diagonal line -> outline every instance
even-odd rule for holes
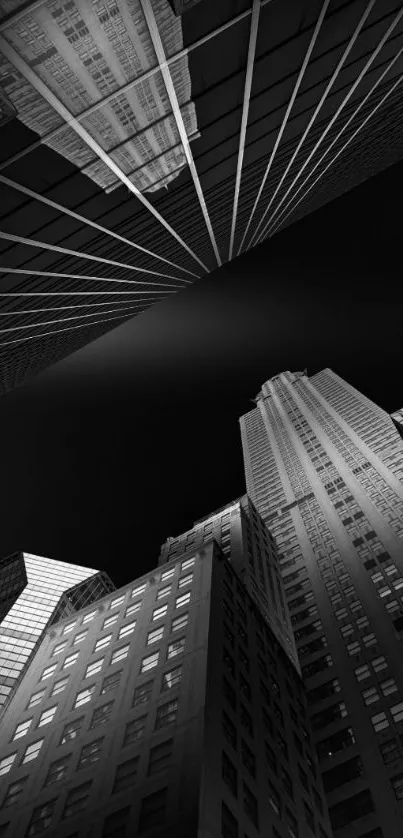
[[[397,14],[358,76],[356,80],[344,98],[308,156],[304,163],[300,168],[295,177],[267,222],[264,229],[258,239],[265,233],[271,225],[272,220],[277,214],[280,208],[312,158],[332,127],[334,123],[348,102],[370,67],[383,47],[388,38],[399,22],[403,15],[403,8]]]
[[[274,222],[271,230],[267,230],[271,236],[273,228],[277,229],[280,219],[284,214],[308,181],[336,143],[376,89],[389,71],[403,53],[403,46],[389,63],[377,80],[363,99],[345,124],[341,129],[304,180],[282,210],[279,217]]]
[[[0,317],[8,317],[39,313],[46,313],[50,311],[60,311],[95,307],[102,306],[111,305],[111,301],[104,302],[92,301],[94,302],[61,306],[48,306],[45,308],[37,308],[25,310],[23,309],[17,309],[6,311],[0,311]],[[136,303],[136,307],[141,308],[144,303],[144,306],[151,305],[152,301],[148,299],[140,301],[134,300],[124,301],[117,300],[112,304],[126,305],[132,303]]]
[[[37,91],[80,137],[117,177],[139,200],[159,222],[175,239],[199,264],[207,273],[209,272],[207,267],[186,243],[135,186],[108,154],[75,118],[65,106],[34,72],[7,41],[0,34],[0,49],[13,66],[18,70]]]
[[[314,47],[328,7],[331,0],[324,0],[323,4],[302,65],[294,88],[273,148],[256,198],[244,233],[237,253],[238,256],[241,251],[264,187],[276,153],[286,126],[291,110],[293,106],[307,66]]]
[[[0,328],[0,334],[34,328],[59,323],[63,323],[67,321],[87,318],[100,315],[97,311],[93,313],[76,315],[69,317],[62,318],[54,320],[44,321],[27,325]],[[112,309],[105,312],[107,314],[119,312],[121,309]],[[128,308],[129,311],[138,310],[138,305]]]
[[[170,261],[116,233],[60,204],[55,202],[44,196],[4,176],[0,175],[0,182],[6,186],[16,190],[38,201],[91,227],[104,234],[111,236],[124,244],[141,251],[157,259],[159,259],[176,268],[190,274],[199,279],[198,275],[181,267]],[[167,276],[156,271],[149,270],[142,267],[137,269],[145,273],[153,274],[157,276]],[[187,280],[180,278],[184,283]],[[177,278],[169,276],[168,278]]]
[[[46,292],[4,292],[0,293],[0,298],[5,297],[5,298],[12,297],[45,297],[54,296],[58,297],[63,296],[92,296],[96,297],[100,296],[123,295],[136,295],[140,293],[146,294],[148,292],[124,291],[99,291],[95,292],[85,291],[54,291],[52,292],[48,291]],[[149,294],[155,293],[156,294],[160,294],[164,292],[154,292],[150,291]],[[167,293],[175,293],[175,291],[171,291]]]
[[[355,43],[372,9],[377,0],[370,0],[353,33],[348,44],[333,73],[328,83],[300,140],[268,204],[257,226],[249,244],[249,248],[255,244],[255,241],[259,234],[258,232],[272,204],[304,142],[335,81]]]
[[[222,264],[202,189],[190,145],[177,97],[170,70],[166,65],[165,60],[165,53],[152,6],[151,0],[140,0],[141,7],[146,21],[165,85],[186,158],[190,169],[194,184],[216,259],[219,266]]]
[[[91,328],[92,326],[102,324],[114,320],[121,320],[132,317],[132,314],[128,314],[124,315],[122,314],[117,316],[111,317],[104,320],[96,321],[91,323],[81,324],[77,326],[72,326],[62,329],[36,335],[25,338],[15,339],[14,340],[0,343],[0,347],[29,341],[39,339],[43,337],[49,336],[81,328]]]
[[[0,238],[18,243],[40,248],[69,255],[80,258],[84,258],[104,264],[108,264],[140,273],[140,269],[127,264],[118,262],[101,257],[96,256],[91,254],[83,253],[56,245],[51,244],[32,239],[25,238],[20,236],[0,231]],[[144,282],[137,280],[131,280],[130,283],[138,285],[149,285],[165,287],[165,283],[153,282],[150,281]],[[109,280],[103,279],[99,281],[111,281],[116,282],[124,280]],[[33,271],[32,273],[39,274],[39,271]],[[31,273],[27,271],[21,271],[24,273]],[[173,286],[177,288],[182,286]],[[187,284],[187,280],[183,280]]]
[[[232,259],[240,188],[246,136],[252,83],[254,67],[260,10],[260,0],[253,0],[253,4],[249,42],[245,83],[241,125],[236,176],[232,220],[228,260]]]
[[[376,112],[385,102],[403,80],[403,73],[396,81],[389,90],[375,107],[341,148],[317,177],[297,202],[290,210],[283,220],[279,223],[278,227],[282,226],[286,219],[296,208],[314,187],[317,183],[338,158]]]
[[[131,285],[138,284],[148,286],[149,284],[156,285],[160,285],[165,288],[172,288],[180,290],[182,286],[160,283],[138,283],[137,281],[93,276],[89,275],[73,274],[35,270],[29,269],[23,269],[11,267],[0,266],[0,273],[9,274],[21,275],[40,276],[56,278],[77,279],[81,279],[86,281],[90,281],[114,283],[127,284]],[[140,294],[144,293],[155,294],[163,293],[161,291],[149,291],[113,292],[113,293],[125,293]],[[176,293],[173,291],[164,291],[164,293]],[[100,292],[85,292],[88,293],[102,293]],[[3,237],[0,230],[0,238]],[[112,293],[112,292],[103,292],[106,293]]]

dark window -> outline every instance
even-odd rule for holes
[[[253,736],[253,722],[252,718],[250,714],[242,703],[240,706],[240,716],[241,724],[245,729],[252,738]]]
[[[293,731],[293,737],[294,743],[300,755],[303,756],[303,749],[301,741],[297,735]]]
[[[299,838],[299,833],[297,820],[291,811],[286,807],[285,810],[285,817],[288,829],[288,834],[290,838]]]
[[[235,726],[232,722],[228,715],[223,711],[222,718],[222,724],[224,735],[227,740],[236,751],[237,745],[237,731]]]
[[[236,819],[230,810],[225,803],[222,803],[221,812],[221,832],[222,838],[238,838],[238,823]]]
[[[251,690],[250,685],[246,679],[241,675],[240,676],[240,690],[245,697],[250,701],[251,699]]]
[[[231,648],[234,648],[235,640],[235,638],[233,632],[229,629],[228,625],[227,625],[224,620],[223,626],[223,630],[225,639],[227,641]]]
[[[273,785],[269,779],[268,784],[268,799],[271,806],[277,815],[280,815],[281,810],[281,806],[280,797],[274,785]]]
[[[29,824],[26,834],[26,838],[37,834],[43,831],[50,825],[55,805],[58,799],[56,798],[45,803],[34,809]]]
[[[319,758],[322,759],[331,756],[339,751],[347,748],[352,745],[355,741],[352,729],[350,728],[344,728],[331,736],[319,742],[316,746]]]
[[[109,720],[111,716],[113,704],[115,702],[111,701],[95,709],[92,715],[90,726],[90,729],[94,728],[101,725],[106,724]]]
[[[245,812],[252,822],[258,829],[258,804],[256,798],[245,783],[243,783],[243,807]]]
[[[241,756],[242,762],[253,778],[256,774],[256,762],[255,757],[252,751],[243,739],[241,742]]]
[[[323,804],[322,799],[318,793],[315,787],[312,787],[312,792],[315,805],[322,816],[323,814]]]
[[[121,677],[123,671],[122,669],[108,676],[103,680],[100,693],[102,695],[108,692],[116,689],[119,685]]]
[[[282,779],[284,787],[287,793],[292,800],[294,799],[293,784],[290,776],[283,766],[281,772]]]
[[[135,783],[137,775],[139,759],[139,754],[131,759],[124,762],[117,766],[115,774],[115,777],[112,789],[112,794],[118,793],[131,787]]]
[[[288,760],[288,748],[285,740],[281,733],[278,730],[276,736],[278,745],[284,757]]]
[[[333,829],[341,829],[354,821],[376,810],[369,789],[360,792],[354,796],[343,800],[337,804],[329,808],[330,821]]]
[[[86,745],[82,748],[80,758],[76,769],[86,768],[95,765],[99,762],[102,748],[103,738],[102,737]]]
[[[139,686],[135,689],[133,699],[132,706],[135,707],[141,704],[147,703],[150,699],[153,685],[153,680],[149,680]]]
[[[323,783],[325,792],[330,792],[339,787],[363,775],[364,769],[361,759],[357,756],[352,759],[345,762],[326,772],[322,775]]]
[[[284,727],[284,717],[282,712],[279,706],[275,701],[274,704],[274,712],[276,716],[282,727]]]
[[[298,763],[298,771],[301,782],[306,791],[309,791],[309,788],[308,777],[306,773]]]
[[[159,729],[175,722],[176,720],[178,709],[178,699],[174,699],[166,704],[160,706],[157,710],[155,726],[155,729]]]
[[[59,744],[61,745],[77,737],[81,729],[83,723],[84,717],[80,717],[80,718],[68,723],[64,728],[61,739]]]
[[[266,760],[269,766],[273,772],[277,774],[277,761],[275,753],[272,747],[265,741],[265,752]]]
[[[396,740],[392,739],[380,745],[380,748],[383,760],[385,764],[391,763],[400,758],[400,752],[398,744]]]
[[[139,832],[163,824],[165,816],[166,800],[168,788],[166,787],[162,789],[144,797],[141,802],[141,806],[139,822]]]
[[[340,685],[338,679],[332,679],[331,681],[327,681],[323,684],[312,690],[307,693],[307,700],[309,705],[316,703],[330,696],[335,694],[340,691]]]
[[[261,693],[265,701],[268,705],[270,708],[271,702],[270,694],[268,690],[268,689],[262,679],[260,679],[260,687]]]
[[[364,543],[364,539],[362,537],[358,537],[353,540],[353,545],[355,546],[359,546],[363,544]]]
[[[226,649],[224,649],[223,654],[223,663],[226,670],[234,677],[235,677],[235,663],[232,657]]]
[[[274,735],[274,726],[271,718],[267,712],[263,707],[262,709],[262,713],[263,721],[265,725],[266,729],[269,733],[272,738]]]
[[[235,797],[237,797],[237,772],[235,767],[225,752],[226,751],[222,751],[222,777],[227,786]]]
[[[391,782],[395,795],[398,800],[403,800],[403,772],[391,778]]]
[[[148,776],[152,775],[170,767],[172,761],[173,745],[173,738],[171,738],[151,748],[150,752],[148,768]]]
[[[237,626],[238,632],[238,634],[240,638],[244,643],[247,647],[248,643],[248,640],[247,635],[244,629],[239,625]]]
[[[234,690],[228,680],[224,676],[223,681],[223,693],[228,702],[234,711],[236,709],[236,695]]]
[[[312,810],[308,804],[304,801],[303,800],[304,805],[305,817],[307,824],[314,834],[315,832],[315,824],[314,815]]]
[[[245,667],[246,671],[249,671],[249,660],[247,656],[239,646],[238,648],[238,654],[239,660],[244,667]]]
[[[62,818],[67,818],[75,815],[86,807],[87,802],[92,784],[91,780],[83,784],[70,790],[68,793],[65,805],[62,814]]]
[[[126,831],[126,827],[130,813],[130,806],[112,813],[106,817],[102,832],[102,838],[124,838]]]
[[[54,762],[50,766],[43,786],[47,786],[60,781],[65,777],[67,773],[68,767],[72,754],[70,753]]]
[[[2,808],[12,805],[17,801],[23,792],[28,777],[26,776],[21,778],[13,783],[9,785],[7,792],[2,804]]]
[[[143,737],[147,719],[147,715],[144,715],[131,721],[126,724],[123,742],[123,747],[130,745],[139,740]]]

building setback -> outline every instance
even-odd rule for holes
[[[247,490],[276,541],[299,656],[335,838],[401,838],[403,831],[403,643],[403,443],[389,415],[327,368],[309,379],[306,372],[282,373],[264,384],[256,399],[256,408],[240,418]]]
[[[170,561],[99,601],[49,628],[0,726],[0,835],[9,838],[41,834],[63,838],[100,838],[145,835],[155,838],[304,838],[331,838],[312,740],[301,678],[230,563],[213,539],[200,548]]]
[[[92,569],[21,552],[2,559],[0,565],[0,713],[11,699],[28,664],[37,649],[44,631],[58,616],[70,614],[82,604],[96,600],[115,587],[107,574]]]

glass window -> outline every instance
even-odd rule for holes
[[[0,776],[4,775],[10,771],[16,758],[17,752],[12,753],[7,756],[0,759]]]
[[[172,585],[171,584],[159,589],[157,593],[156,599],[159,600],[169,595],[171,591],[172,587]]]
[[[64,635],[71,632],[74,628],[76,624],[76,619],[75,621],[70,623],[65,626],[62,633]]]
[[[149,632],[147,636],[147,644],[145,645],[150,645],[161,640],[163,636],[165,628],[165,626],[163,625]]]
[[[141,607],[141,601],[138,601],[128,606],[125,612],[125,618],[127,618],[131,616],[138,611]]]
[[[111,717],[113,705],[114,701],[111,701],[106,703],[95,709],[92,715],[90,726],[90,730],[96,727],[107,723]]]
[[[55,682],[51,691],[50,694],[51,697],[61,692],[66,688],[69,679],[69,675]]]
[[[258,827],[258,805],[257,800],[247,785],[243,782],[243,807],[246,814],[254,824],[257,829]]]
[[[178,686],[181,682],[182,678],[182,665],[180,665],[166,672],[162,675],[161,692],[163,692]]]
[[[73,640],[73,645],[76,645],[84,640],[88,633],[88,629],[87,629],[83,631],[82,631],[75,636]]]
[[[28,778],[26,775],[8,786],[7,792],[4,799],[2,804],[2,808],[5,808],[16,803],[21,796],[24,790],[25,785]]]
[[[187,592],[176,597],[175,604],[175,608],[177,609],[186,605],[190,602],[191,597],[191,593],[192,592],[188,591]]]
[[[146,714],[131,721],[126,724],[124,738],[123,743],[123,747],[130,745],[138,741],[143,737],[146,726],[147,718]]]
[[[121,838],[125,834],[125,830],[130,816],[130,806],[123,808],[112,813],[105,818],[101,838]]]
[[[89,781],[68,791],[66,802],[62,814],[62,818],[67,818],[75,815],[79,812],[86,808],[87,802],[90,792],[92,784],[92,780]]]
[[[176,721],[177,714],[178,710],[178,699],[176,698],[167,703],[160,706],[157,710],[155,726],[155,729],[159,729],[168,725]]]
[[[57,709],[57,705],[55,705],[43,711],[39,718],[37,726],[38,727],[44,726],[52,721],[55,715]]]
[[[123,669],[121,669],[116,672],[110,675],[105,677],[102,683],[100,694],[102,695],[108,692],[108,691],[112,691],[116,689],[119,685]]]
[[[167,659],[170,659],[180,654],[184,651],[185,645],[185,641],[186,643],[185,636],[177,640],[172,642],[173,643],[168,644],[167,655]]]
[[[221,807],[221,832],[222,838],[238,838],[238,822],[233,814],[223,801]]]
[[[168,608],[167,604],[164,605],[158,608],[154,609],[152,616],[152,620],[155,621],[160,619],[164,616],[166,615]]]
[[[79,652],[74,652],[66,657],[63,664],[62,669],[65,669],[73,665],[77,661],[79,654]]]
[[[80,758],[79,759],[76,770],[96,765],[100,760],[100,759],[104,737],[101,737],[85,745],[81,750]]]
[[[41,702],[42,699],[45,694],[46,690],[42,689],[43,690],[38,691],[32,695],[25,709],[29,709],[34,706]]]
[[[165,770],[170,767],[172,762],[173,746],[174,740],[171,738],[151,748],[150,753],[148,767],[148,776],[150,776]]]
[[[173,577],[176,571],[176,567],[174,566],[169,569],[161,574],[160,581],[165,581]]]
[[[401,702],[389,708],[395,723],[401,722],[403,719],[403,702]]]
[[[371,717],[371,721],[373,725],[375,732],[379,732],[385,728],[389,727],[389,722],[384,711]]]
[[[379,695],[377,689],[373,686],[363,691],[362,695],[365,704],[368,705],[375,702],[379,700]]]
[[[389,678],[384,681],[380,684],[381,689],[384,696],[387,696],[397,691],[397,686],[395,681],[393,678]]]
[[[255,778],[256,772],[256,761],[255,756],[252,751],[247,744],[242,738],[241,743],[241,759],[243,764],[250,774]]]
[[[250,701],[251,699],[251,690],[250,685],[243,675],[240,675],[239,681],[240,685],[240,689],[243,695]]]
[[[378,672],[386,668],[387,668],[387,664],[386,660],[384,656],[380,656],[372,660],[372,666],[375,672]]]
[[[143,658],[141,662],[140,670],[140,674],[150,670],[158,665],[159,657],[159,651],[154,653]]]
[[[67,645],[67,641],[63,641],[63,642],[57,644],[54,648],[51,656],[54,656],[58,654],[65,649]]]
[[[118,793],[131,787],[136,781],[139,759],[139,755],[138,755],[117,766],[114,782],[112,789],[112,794]]]
[[[84,678],[87,678],[96,674],[101,670],[105,660],[105,657],[101,657],[92,663],[88,665],[86,669],[84,674]]]
[[[62,757],[50,765],[44,784],[45,787],[54,783],[56,783],[64,779],[67,774],[68,768],[72,755],[71,753]]]
[[[189,612],[185,612],[172,620],[171,627],[171,633],[185,628],[188,623],[189,619]]]
[[[195,561],[195,557],[191,557],[191,558],[184,560],[181,564],[181,571],[187,570],[194,565]]]
[[[13,741],[26,735],[32,722],[33,718],[34,717],[30,717],[30,718],[18,724],[15,729],[14,733],[10,741]]]
[[[235,726],[227,714],[223,710],[222,719],[222,726],[225,738],[230,743],[234,750],[236,750],[237,744],[237,731]]]
[[[44,739],[42,738],[27,746],[24,753],[21,764],[24,764],[33,760],[36,759],[39,754],[41,748],[44,741]]]
[[[57,665],[56,663],[49,666],[47,666],[43,671],[40,680],[44,680],[49,677],[56,671]]]
[[[125,598],[125,594],[118,596],[111,600],[109,608],[111,609],[119,606],[123,603]],[[132,594],[133,596],[133,591]]]
[[[403,800],[403,772],[391,778],[392,786],[397,800]]]
[[[136,620],[135,620],[123,625],[118,634],[118,639],[120,639],[130,634],[134,631],[136,624]]]
[[[229,758],[225,751],[222,751],[222,779],[229,789],[234,796],[237,797],[237,771],[231,760]]]
[[[111,663],[111,665],[127,657],[130,649],[130,644],[124,644],[126,645],[122,646],[114,651],[111,657],[110,665]]]
[[[74,709],[90,701],[94,693],[95,689],[95,684],[94,684],[78,692],[74,703],[73,708]]]
[[[167,787],[146,796],[142,799],[141,804],[139,823],[139,831],[142,831],[164,823],[167,791]]]
[[[137,586],[133,589],[132,590],[130,595],[133,599],[139,596],[145,591],[147,584],[148,583],[144,583],[139,586]]]
[[[359,682],[366,679],[366,678],[370,677],[370,670],[368,665],[363,665],[358,667],[354,670],[357,681]]]
[[[132,706],[135,707],[148,702],[151,696],[154,680],[150,680],[140,685],[135,689],[133,699]]]
[[[240,709],[240,716],[241,724],[247,731],[250,736],[253,737],[253,723],[252,718],[250,714],[246,709],[242,703]]]
[[[119,615],[120,614],[116,613],[106,618],[103,623],[102,630],[109,628],[117,622],[119,618]]]
[[[94,653],[99,650],[107,646],[111,642],[112,638],[112,634],[108,634],[98,640],[95,645],[93,651]]]
[[[56,798],[41,805],[34,809],[30,820],[26,834],[26,838],[30,838],[30,836],[36,835],[46,829],[50,824],[52,819],[54,808],[58,799]]]
[[[98,612],[98,610],[96,609],[90,612],[89,612],[83,617],[82,624],[85,624],[91,621],[95,616]]]
[[[193,578],[193,573],[191,573],[179,578],[178,583],[178,589],[183,588],[187,586],[188,585],[192,584]]]

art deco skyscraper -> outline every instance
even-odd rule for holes
[[[248,492],[279,546],[281,568],[311,714],[333,829],[338,838],[400,838],[403,833],[403,483],[403,443],[389,415],[328,368],[308,379],[306,372],[282,373],[264,384],[256,400],[256,408],[240,419]]]
[[[37,556],[24,552],[14,554],[0,561],[0,712],[11,699],[23,675],[30,660],[35,653],[44,631],[52,622],[77,610],[84,605],[95,601],[116,588],[106,573],[89,568]]]

